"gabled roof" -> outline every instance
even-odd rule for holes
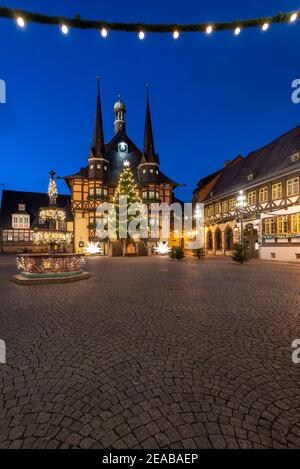
[[[47,193],[28,192],[8,190],[3,190],[2,195],[0,215],[0,226],[4,228],[11,227],[12,217],[11,219],[12,214],[18,212],[18,204],[25,204],[25,212],[30,215],[30,222],[32,227],[38,226],[39,208],[49,205],[49,197]],[[57,200],[57,206],[66,209],[67,215],[67,220],[72,220],[71,205],[71,199],[70,195],[58,195]]]
[[[300,151],[300,126],[299,126],[287,132],[269,144],[255,151],[249,153],[246,158],[236,159],[223,169],[219,178],[213,188],[213,193],[211,197],[209,194],[206,200],[222,197],[262,182],[268,179],[275,179],[292,170],[300,169],[300,161],[295,162],[291,162],[290,156],[294,153]],[[253,180],[247,180],[248,174],[253,174]]]

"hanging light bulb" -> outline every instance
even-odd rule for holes
[[[270,23],[264,23],[262,26],[262,30],[265,31],[267,31],[268,30],[270,25],[268,24]]]
[[[241,28],[240,27],[236,27],[234,31],[234,35],[238,36],[241,32]]]
[[[178,29],[177,31],[176,29],[173,33],[173,37],[174,39],[178,39],[180,34],[179,33]]]
[[[138,36],[140,40],[143,40],[145,38],[145,34],[144,31],[140,31]]]
[[[68,35],[69,30],[68,26],[64,24],[61,26],[61,29],[62,33],[66,35],[67,33]]]
[[[206,33],[209,34],[211,34],[213,30],[213,26],[212,25],[208,25],[206,29]]]
[[[18,17],[17,20],[17,22],[18,26],[22,28],[25,27],[25,22],[23,18],[22,17]]]
[[[104,38],[106,38],[108,34],[108,32],[106,28],[104,26],[101,30],[101,36]]]
[[[298,14],[297,13],[293,13],[290,18],[290,22],[295,22],[297,20],[298,16]]]

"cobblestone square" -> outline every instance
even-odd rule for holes
[[[230,259],[189,259],[179,262],[166,258],[89,258],[86,268],[93,274],[89,280],[66,285],[22,286],[11,283],[10,278],[15,272],[15,256],[0,256],[0,338],[6,341],[8,363],[0,365],[0,448],[300,448],[300,366],[292,363],[292,341],[300,336],[300,274],[298,265],[254,261],[242,266],[234,264]]]

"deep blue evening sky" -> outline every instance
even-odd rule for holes
[[[110,32],[108,39],[102,39],[96,31],[72,30],[68,36],[62,35],[57,27],[28,24],[24,30],[18,29],[13,21],[0,19],[0,78],[7,82],[7,104],[0,106],[0,181],[6,189],[46,191],[48,182],[48,171],[53,168],[61,175],[71,174],[86,164],[94,123],[97,73],[102,76],[102,105],[106,142],[113,136],[113,105],[119,92],[127,105],[127,133],[140,147],[142,142],[145,110],[145,82],[149,80],[155,141],[160,154],[162,169],[172,178],[188,186],[177,191],[177,195],[188,201],[199,178],[219,168],[225,160],[258,148],[300,123],[300,106],[291,103],[291,81],[300,77],[299,57],[300,22],[290,25],[273,25],[266,34],[257,29],[243,31],[238,38],[230,32],[215,33],[210,38],[200,34],[185,34],[177,42],[168,35],[147,35],[143,42],[134,34]],[[75,16],[79,12],[83,18],[105,19],[114,21],[187,22],[226,20],[274,14],[299,8],[300,0],[209,0],[118,0],[108,1],[78,0],[66,1],[2,0],[1,4],[50,14]],[[58,190],[66,192],[67,188],[61,180]]]

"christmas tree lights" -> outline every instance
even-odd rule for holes
[[[117,218],[117,231],[122,231],[122,233],[127,233],[129,223],[137,217],[137,216],[128,214],[128,210],[129,206],[133,204],[137,204],[142,205],[142,203],[138,193],[138,189],[135,182],[133,174],[131,170],[129,161],[125,160],[123,164],[123,170],[121,171],[118,185],[116,189],[113,201],[115,205],[116,212]],[[123,207],[120,211],[120,206],[123,202],[127,204]]]

